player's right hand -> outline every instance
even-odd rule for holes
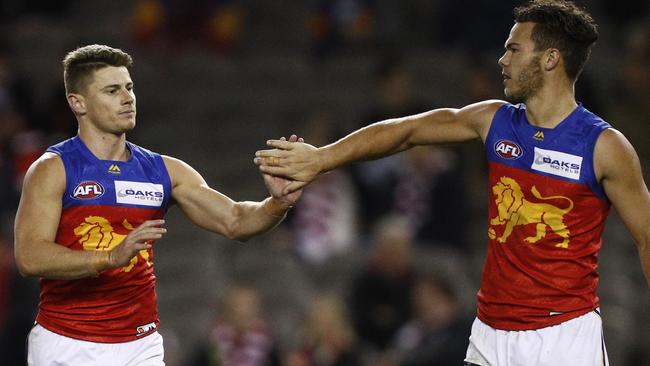
[[[165,221],[161,219],[156,220],[147,220],[128,234],[124,240],[109,252],[109,268],[116,268],[126,266],[130,261],[139,251],[152,248],[151,242],[160,238],[167,232],[167,228],[161,227],[165,222]]]
[[[268,140],[267,145],[275,149],[257,151],[255,155],[254,163],[258,165],[261,173],[284,177],[293,180],[286,188],[284,194],[287,194],[298,190],[315,179],[321,173],[320,160],[318,154],[318,148],[312,145],[306,143],[281,140]]]

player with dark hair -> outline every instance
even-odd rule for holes
[[[354,132],[332,144],[319,148],[306,144],[275,140],[267,143],[276,149],[258,151],[255,160],[263,173],[294,179],[286,191],[301,188],[325,172],[351,162],[382,157],[420,145],[450,143],[480,139],[484,142],[489,163],[489,206],[488,251],[479,292],[477,318],[473,324],[465,364],[486,366],[543,365],[591,366],[608,364],[599,311],[597,257],[602,244],[601,236],[610,207],[614,206],[636,242],[646,280],[650,283],[650,195],[643,179],[639,160],[632,146],[624,136],[575,100],[574,86],[598,36],[596,24],[587,12],[567,0],[533,0],[515,10],[515,22],[505,43],[505,54],[499,59],[507,101],[487,100],[456,109],[437,109],[417,115],[380,121]]]
[[[129,70],[132,58],[121,50],[101,45],[90,45],[72,51],[64,59],[64,77],[68,102],[77,119],[79,127],[77,136],[50,147],[30,168],[26,176],[15,224],[15,255],[18,268],[23,275],[42,278],[39,311],[28,341],[28,365],[164,365],[162,339],[157,330],[159,326],[153,262],[153,243],[166,233],[163,217],[170,206],[175,203],[191,221],[201,227],[231,239],[244,240],[269,230],[280,222],[302,192],[282,194],[289,180],[264,175],[264,181],[272,196],[261,202],[236,202],[209,187],[200,174],[181,160],[157,154],[126,141],[126,133],[136,125],[136,100]]]

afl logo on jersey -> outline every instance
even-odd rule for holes
[[[104,187],[100,183],[93,181],[85,181],[78,184],[74,189],[72,195],[73,198],[82,200],[93,199],[101,197],[104,193]]]
[[[517,159],[522,156],[522,151],[521,147],[517,144],[511,141],[507,140],[500,140],[495,143],[494,148],[496,154],[500,157],[504,159],[512,160]]]

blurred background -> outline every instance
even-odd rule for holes
[[[65,101],[61,61],[67,52],[81,45],[101,43],[124,49],[134,57],[133,78],[138,99],[138,125],[129,140],[153,150],[185,160],[202,173],[211,186],[237,200],[260,200],[268,195],[252,161],[254,151],[265,147],[265,140],[295,133],[320,146],[373,121],[444,107],[459,107],[479,100],[502,97],[498,60],[512,23],[512,8],[521,1],[453,0],[275,0],[62,0],[58,1],[0,0],[0,235],[0,365],[24,365],[25,338],[34,320],[38,297],[38,280],[20,278],[14,265],[12,227],[24,172],[47,146],[76,134],[76,122]],[[486,165],[481,143],[458,146],[418,148],[379,161],[355,164],[325,175],[306,189],[301,201],[277,230],[241,245],[193,227],[174,207],[169,211],[167,236],[155,245],[159,307],[168,365],[285,365],[289,366],[400,365],[460,365],[466,348],[486,246]],[[584,1],[600,26],[600,39],[577,86],[578,99],[627,135],[640,155],[647,182],[650,175],[650,4],[649,0]],[[633,241],[614,213],[607,225],[601,257],[599,292],[611,365],[650,365],[650,298]]]

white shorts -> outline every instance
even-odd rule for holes
[[[164,354],[162,336],[157,332],[135,341],[120,343],[98,343],[79,340],[63,336],[48,330],[36,323],[28,335],[28,356],[27,365],[32,366],[141,366],[164,366],[163,358]]]
[[[593,311],[586,314],[557,325],[536,330],[518,331],[497,330],[476,319],[472,326],[470,341],[465,360],[465,365],[492,366],[609,366],[603,335],[601,317],[597,311]]]

